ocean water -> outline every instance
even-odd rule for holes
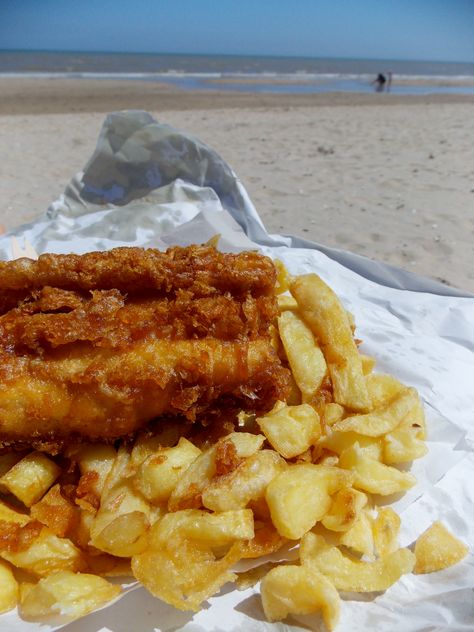
[[[374,89],[372,82],[378,73],[392,73],[393,79],[391,89],[392,93],[418,94],[440,92],[474,94],[474,63],[460,63],[388,60],[337,59],[220,55],[147,54],[21,51],[0,51],[0,76],[27,76],[80,78],[84,77],[108,79],[114,78],[163,82],[190,89],[213,89],[258,92],[307,93],[335,91],[368,92]]]

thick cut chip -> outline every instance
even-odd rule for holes
[[[404,574],[411,572],[415,563],[415,557],[409,549],[399,549],[373,562],[362,562],[351,558],[343,554],[337,547],[328,545],[323,537],[312,533],[307,533],[302,540],[300,547],[300,558],[303,565],[317,569],[331,581],[337,589],[350,592],[365,592],[384,591],[392,585]]]
[[[228,511],[246,507],[252,501],[256,501],[264,497],[269,483],[281,472],[287,467],[283,458],[272,450],[262,450],[242,461],[235,469],[228,473],[214,478],[205,488],[202,492],[202,502],[205,507],[214,511]]]
[[[428,447],[424,441],[418,437],[420,428],[410,426],[405,426],[401,425],[392,432],[387,434],[383,438],[383,461],[388,464],[395,464],[408,462],[422,457],[426,455],[428,451]]]
[[[363,508],[367,503],[367,496],[363,493],[357,490],[350,488],[345,488],[338,491],[332,498],[332,503],[328,512],[322,519],[322,523],[325,528],[335,531],[346,531],[353,526]]]
[[[227,582],[235,581],[237,576],[230,569],[241,557],[239,543],[235,543],[223,558],[217,559],[212,551],[207,547],[179,537],[174,537],[157,547],[152,547],[140,554],[132,557],[132,570],[135,578],[143,584],[152,594],[169,604],[181,610],[198,610],[202,602],[217,592]]]
[[[340,489],[351,485],[353,479],[350,473],[335,467],[309,464],[297,464],[289,467],[274,478],[267,487],[266,498],[270,511],[273,524],[282,536],[294,540],[299,538],[312,528],[329,510],[331,506],[331,495]]]
[[[219,514],[209,514],[205,511],[185,510],[167,514],[150,529],[147,549],[142,553],[132,558],[132,570],[136,578],[153,594],[176,608],[183,610],[197,610],[203,601],[218,591],[224,583],[236,580],[236,575],[229,570],[241,557],[241,542],[254,537],[252,510],[241,510]],[[218,559],[213,549],[233,543],[223,558]]]
[[[354,523],[348,530],[342,533],[340,538],[339,543],[349,548],[356,553],[366,556],[369,560],[374,558],[374,540],[372,520],[367,511],[361,511]]]
[[[423,533],[419,537],[415,544],[415,553],[416,561],[414,572],[418,574],[430,573],[436,571],[444,569],[457,563],[463,559],[467,554],[469,550],[465,544],[453,536],[445,526],[440,521],[436,521]]]
[[[321,428],[318,414],[308,403],[297,406],[286,406],[275,408],[263,417],[257,418],[257,423],[271,445],[276,450],[284,457],[289,459],[301,454],[317,441],[321,434]]]
[[[381,438],[368,437],[354,432],[336,432],[331,430],[325,437],[320,440],[319,445],[339,455],[345,450],[352,447],[356,442],[361,451],[366,456],[374,460],[381,460],[383,453],[383,442]]]
[[[172,512],[189,508],[202,508],[202,495],[203,491],[210,483],[216,471],[215,463],[216,451],[216,446],[212,446],[203,452],[187,469],[178,481],[169,498],[168,503],[168,510]]]
[[[385,406],[401,392],[405,390],[407,387],[394,377],[390,375],[377,373],[373,373],[366,376],[366,383],[372,405],[372,410],[381,408]]]
[[[70,540],[63,538],[59,538],[50,531],[47,527],[43,527],[38,533],[34,532],[34,537],[23,547],[16,550],[10,550],[6,549],[0,550],[0,556],[11,563],[16,567],[30,572],[38,576],[45,576],[59,570],[79,571],[84,569],[85,561],[82,552],[74,546]],[[25,536],[28,532],[24,530]]]
[[[346,432],[351,431],[364,435],[374,437],[379,437],[394,430],[400,425],[410,412],[416,406],[418,399],[418,392],[413,388],[408,388],[401,392],[385,406],[363,415],[356,415],[350,416],[336,423],[333,427],[334,431]]]
[[[278,326],[280,335],[291,370],[295,380],[303,395],[304,400],[309,401],[319,389],[327,371],[327,366],[323,353],[315,341],[312,331],[296,313],[286,309],[278,319]]]
[[[183,473],[200,454],[202,451],[182,436],[177,446],[158,450],[143,461],[139,467],[134,479],[134,485],[148,501],[155,503],[167,501]]]
[[[100,550],[119,557],[128,557],[142,551],[146,548],[146,535],[150,526],[150,522],[145,513],[139,510],[135,510],[131,511],[127,510],[127,512],[121,515],[114,516],[113,512],[102,513],[99,518],[92,523],[90,530],[90,544]]]
[[[388,495],[405,491],[411,488],[416,482],[415,477],[411,474],[383,464],[366,456],[356,442],[352,447],[348,448],[341,453],[339,461],[339,467],[350,470],[355,474],[354,487],[367,492],[384,495]]]
[[[172,538],[177,536],[212,547],[217,547],[229,544],[241,540],[251,540],[254,536],[254,523],[252,509],[242,509],[212,514],[206,511],[189,509],[165,514],[151,530],[149,542],[152,548],[157,548],[161,543],[165,543]]]
[[[371,404],[362,367],[362,363],[345,310],[335,293],[315,273],[297,277],[291,284],[290,291],[297,301],[303,319],[309,326],[321,347],[326,360],[334,391],[334,398],[336,402],[350,409],[364,412],[370,409]]]
[[[15,578],[10,565],[0,559],[0,614],[8,611],[16,607],[19,596],[19,589],[17,580]]]
[[[75,571],[84,570],[85,562],[82,552],[68,539],[58,537],[47,527],[34,520],[27,515],[12,508],[0,500],[0,557],[8,561],[16,567],[30,572],[38,576],[43,576],[58,570],[70,570]]]
[[[100,550],[121,557],[128,557],[142,551],[146,545],[145,537],[150,525],[160,514],[160,510],[152,508],[145,500],[141,494],[135,490],[130,472],[130,453],[127,448],[121,447],[104,484],[101,497],[100,507],[90,526],[91,544]]]
[[[38,501],[47,491],[53,484],[61,472],[60,467],[53,461],[44,454],[40,452],[32,452],[19,461],[4,474],[0,480],[0,488],[6,489],[20,500],[25,506],[29,507]]]
[[[265,439],[264,435],[256,435],[244,432],[234,432],[221,439],[217,443],[200,454],[186,470],[181,477],[171,494],[168,503],[168,511],[175,511],[190,508],[202,508],[202,493],[206,489],[217,472],[217,465],[223,461],[216,462],[218,455],[225,455],[229,463],[224,469],[231,471],[237,466],[238,462],[254,454],[259,451]],[[230,506],[226,509],[233,509],[238,507]]]
[[[340,615],[340,598],[336,589],[326,577],[311,567],[289,565],[287,566],[279,566],[270,570],[261,583],[261,593],[263,609],[268,620],[272,622],[282,620],[291,614],[311,614],[321,610],[324,622],[329,630],[334,630]]]
[[[73,620],[83,616],[97,609],[118,596],[121,591],[121,587],[112,584],[97,575],[76,573],[68,571],[59,571],[44,578],[24,592],[21,599],[19,608],[21,616],[27,620],[36,620],[55,616],[67,621]]]
[[[379,556],[383,556],[394,551],[398,548],[398,538],[401,522],[400,518],[396,512],[389,507],[383,507],[378,509],[378,513],[372,524],[375,548]]]

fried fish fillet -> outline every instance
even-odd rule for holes
[[[256,253],[226,254],[204,245],[171,249],[166,252],[127,247],[81,255],[41,255],[37,261],[23,259],[0,264],[0,446],[51,445],[79,439],[109,441],[130,435],[161,416],[179,416],[190,422],[244,410],[250,412],[268,411],[277,399],[284,399],[288,386],[288,374],[272,348],[268,327],[276,315],[275,270],[271,260]]]

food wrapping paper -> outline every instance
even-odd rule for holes
[[[401,546],[408,546],[437,518],[470,547],[469,557],[456,566],[431,575],[407,575],[383,594],[345,595],[337,632],[397,632],[474,631],[474,388],[474,296],[367,258],[291,236],[268,234],[242,183],[230,167],[211,149],[198,140],[157,121],[143,111],[113,113],[106,117],[95,152],[81,173],[74,176],[64,192],[37,221],[22,226],[0,238],[0,258],[11,259],[20,248],[27,252],[81,253],[124,245],[136,245],[163,248],[173,244],[203,243],[218,232],[220,249],[234,252],[253,248],[284,262],[293,274],[317,272],[336,292],[356,318],[357,337],[363,339],[362,351],[377,358],[376,370],[390,373],[417,389],[424,401],[429,431],[429,454],[412,465],[419,483],[393,505],[402,517]],[[240,592],[228,585],[198,613],[180,612],[151,596],[147,591],[130,582],[117,602],[67,625],[23,622],[14,611],[0,616],[1,632],[46,632],[57,629],[72,632],[176,632],[229,631],[267,632],[326,629],[319,616],[293,616],[283,623],[266,623],[256,587]]]

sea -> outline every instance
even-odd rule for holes
[[[164,83],[188,89],[283,93],[350,92],[369,92],[375,89],[374,80],[380,72],[387,79],[391,76],[390,92],[394,94],[430,94],[435,93],[474,94],[474,63],[392,60],[259,56],[174,54],[79,52],[22,51],[0,51],[0,76],[52,77],[138,80]]]

